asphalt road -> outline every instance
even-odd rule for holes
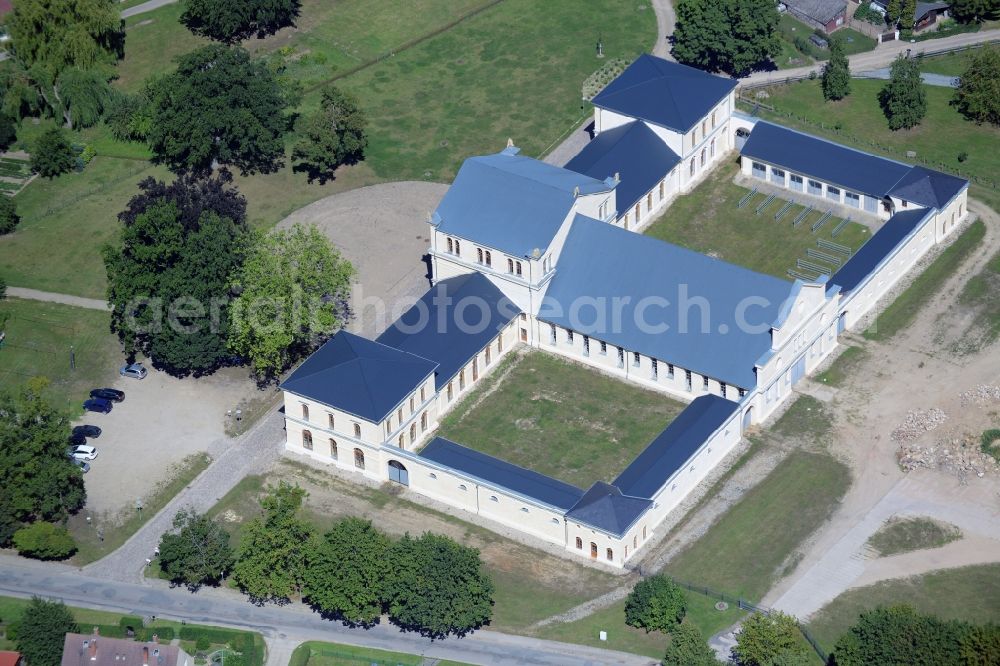
[[[182,588],[172,588],[160,581],[150,580],[144,584],[122,583],[93,578],[70,566],[35,562],[11,556],[0,556],[0,594],[19,597],[35,595],[61,599],[69,605],[195,623],[211,624],[261,632],[271,645],[278,643],[286,645],[307,640],[320,640],[416,654],[437,659],[446,659],[487,666],[543,665],[548,666],[649,666],[657,662],[646,657],[489,631],[477,631],[467,637],[434,641],[383,623],[369,630],[347,627],[338,622],[325,620],[302,604],[254,606],[232,590],[206,589],[194,594]]]

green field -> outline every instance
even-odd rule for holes
[[[314,641],[310,641],[297,646],[290,659],[289,666],[420,666],[427,662],[425,658],[417,655],[339,644]],[[469,666],[458,662],[444,660],[432,660],[436,666]]]
[[[542,351],[509,357],[482,386],[471,392],[444,419],[438,434],[474,449],[586,489],[598,480],[609,481],[616,477],[683,408],[683,404],[656,392],[645,390]],[[479,399],[489,391],[488,400]]]
[[[982,221],[978,221],[969,227],[944,250],[884,311],[877,315],[874,323],[864,333],[864,337],[875,340],[887,340],[908,326],[922,307],[940,290],[944,283],[958,268],[973,250],[977,248],[985,233],[985,226]],[[990,303],[995,298],[990,294]]]
[[[959,619],[979,624],[1000,621],[1000,564],[987,564],[937,571],[911,578],[888,580],[867,587],[852,589],[838,597],[816,614],[808,624],[808,628],[827,651],[831,650],[838,637],[854,624],[861,612],[883,605],[906,603],[923,613],[932,614],[944,619]]]
[[[50,380],[50,396],[56,406],[77,414],[88,393],[97,384],[109,383],[117,376],[121,358],[117,341],[109,331],[110,315],[103,312],[44,302],[8,298],[0,302],[0,321],[7,315],[6,336],[0,347],[0,385],[7,387],[18,385],[33,377],[44,376]],[[71,350],[76,368],[70,368]]]
[[[827,209],[822,200],[816,199],[815,208],[796,228],[791,223],[805,207],[795,203],[777,222],[774,218],[785,202],[778,197],[758,215],[754,209],[767,198],[760,193],[747,205],[738,210],[737,203],[750,191],[732,182],[739,166],[722,164],[690,193],[679,196],[661,216],[648,227],[645,234],[757,271],[790,280],[787,270],[796,268],[796,259],[806,259],[806,248],[815,247],[819,237],[858,249],[870,235],[863,225],[852,222],[834,239],[831,234],[841,218],[832,217],[814,234],[810,225],[817,221]]]
[[[833,362],[830,367],[816,376],[816,381],[835,387],[842,386],[853,372],[869,358],[869,352],[860,346],[850,346],[841,353]]]

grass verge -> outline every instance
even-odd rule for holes
[[[536,351],[516,355],[493,373],[487,385],[470,392],[444,420],[439,432],[442,436],[488,454],[584,488],[599,480],[610,481],[622,471],[686,405],[656,392],[645,390],[548,353]],[[624,404],[630,405],[626,411],[619,407]],[[501,381],[499,375],[510,371]]]
[[[961,538],[961,532],[956,526],[924,517],[892,518],[869,538],[868,543],[883,557],[917,550],[937,548]]]
[[[290,659],[289,666],[376,666],[420,666],[426,662],[423,657],[411,654],[316,641],[310,641],[297,646]],[[438,666],[468,666],[462,663],[444,660],[432,660]]]
[[[864,348],[856,346],[850,346],[841,353],[833,362],[829,368],[816,376],[816,381],[835,387],[842,386],[849,376],[871,356]]]
[[[866,339],[885,341],[891,338],[909,325],[919,311],[940,289],[947,278],[953,274],[973,250],[979,245],[985,234],[985,226],[982,221],[978,221],[969,227],[924,270],[885,310],[878,314],[874,322],[863,334]]]
[[[86,523],[87,510],[82,511],[70,519],[68,527],[78,546],[78,551],[71,561],[79,566],[95,561],[117,549],[146,522],[154,516],[185,487],[211,464],[211,457],[204,452],[187,456],[166,473],[164,481],[157,485],[151,493],[143,498],[143,508],[140,513],[132,506],[123,508],[118,515],[105,518],[95,517],[91,524]]]
[[[919,576],[884,581],[870,586],[850,590],[839,596],[817,613],[807,626],[826,651],[831,650],[839,636],[855,623],[860,613],[880,606],[903,603],[911,605],[920,612],[935,615],[943,619],[958,619],[980,624],[1000,621],[1000,595],[996,594],[997,582],[1000,577],[1000,564],[995,563],[936,571]]]
[[[972,314],[972,320],[957,342],[952,344],[952,348],[956,353],[963,354],[975,353],[994,343],[1000,336],[1000,251],[989,260],[980,273],[974,276],[965,284],[958,298],[958,305],[969,309]]]

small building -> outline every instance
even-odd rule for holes
[[[781,0],[789,13],[811,27],[820,29],[829,34],[845,24],[847,4],[845,0]]]
[[[65,635],[61,666],[193,666],[194,660],[181,647],[159,643],[155,635],[150,642],[141,642],[129,639],[111,638],[100,636],[96,627],[91,635],[69,633]]]
[[[949,17],[950,4],[941,2],[917,2],[915,7],[913,29],[919,31],[934,25],[940,19],[944,19]]]
[[[23,662],[22,656],[20,652],[12,651],[0,651],[0,666],[22,666]]]

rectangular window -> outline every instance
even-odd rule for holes
[[[716,127],[716,111],[713,110],[711,116],[711,124],[713,128]]]
[[[703,389],[707,391],[709,387],[709,379],[707,376],[703,376]]]
[[[665,194],[665,181],[661,180],[658,187],[659,193],[659,200],[663,201]]]
[[[651,360],[651,367],[652,377],[654,380],[658,379],[658,362],[655,358]]]
[[[574,340],[574,335],[573,331],[569,329],[565,329],[566,331],[566,339],[567,343],[572,344],[573,344]]]
[[[641,358],[639,353],[637,352],[633,352],[633,364],[635,367],[639,367]]]
[[[707,120],[703,120],[702,123],[702,134],[703,136],[707,135]]]
[[[520,261],[516,261],[518,262],[515,262],[515,273],[518,277],[522,276],[522,264]]]
[[[877,212],[877,201],[874,197],[866,196],[864,198],[864,209],[868,212],[874,213]]]
[[[486,346],[485,351],[484,349],[485,355],[485,364],[488,366],[491,362],[492,350],[490,346]]]
[[[607,351],[607,344],[601,340],[600,345],[600,353],[606,355]]]
[[[403,409],[401,406],[398,410],[397,414],[400,425],[402,425],[403,419]]]
[[[554,325],[550,325],[550,341],[552,345],[555,345],[557,341],[556,326]]]
[[[426,398],[425,387],[422,386],[420,390],[420,398],[421,402],[425,402]]]
[[[752,162],[752,176],[761,179],[766,179],[766,167],[764,164],[757,162]]]
[[[465,378],[464,367],[459,373],[459,391],[464,390],[465,386]]]
[[[860,208],[860,195],[856,193],[848,191],[845,191],[845,203],[849,206],[856,208]]]
[[[802,192],[803,188],[803,177],[799,175],[795,174],[790,174],[789,178],[790,182],[790,186],[793,190]]]
[[[816,196],[822,196],[822,185],[820,182],[809,179],[808,182],[808,194]]]
[[[903,208],[907,208],[908,207],[908,203],[907,200],[901,200],[901,205]]]
[[[334,415],[332,414],[328,414],[328,426],[331,430],[335,429],[335,422]]]
[[[653,205],[653,195],[650,191],[647,195],[647,211],[652,209]]]
[[[589,336],[583,335],[583,352],[585,356],[589,356],[590,352],[590,340]]]
[[[837,187],[828,186],[826,196],[829,199],[836,201],[840,201],[840,189],[836,188]]]
[[[779,169],[772,167],[771,170],[771,181],[776,184],[782,185],[784,184],[785,174],[784,170]]]
[[[484,263],[484,252],[482,248],[477,248],[477,260],[480,264]]]
[[[508,273],[513,273],[514,269],[513,259],[508,258],[507,261],[507,267]]]
[[[720,395],[725,398],[726,396],[727,389],[727,385],[724,383],[720,383]]]
[[[624,367],[624,349],[618,346],[618,368]]]
[[[460,255],[461,253],[460,245],[460,241],[456,239],[454,243],[454,252],[456,255]]]
[[[691,371],[685,370],[686,389],[689,391],[693,390],[692,389],[692,375]]]
[[[488,249],[485,253],[485,263],[487,267],[491,267],[492,264],[491,253]]]
[[[738,396],[741,398],[745,397],[746,393],[746,390],[741,388],[739,389],[738,390]]]
[[[449,238],[447,238],[447,252],[450,253],[454,253],[454,244],[453,239]]]
[[[672,380],[674,376],[675,369],[673,364],[668,364],[668,370],[667,374],[668,378]]]
[[[415,409],[415,399],[412,395],[409,399],[409,410],[411,415],[414,413]]]
[[[452,401],[454,393],[452,381],[447,386],[447,397],[448,401]]]

